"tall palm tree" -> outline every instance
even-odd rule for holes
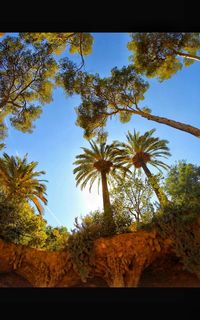
[[[168,158],[166,157],[170,156],[169,149],[167,146],[168,140],[161,140],[157,137],[151,137],[155,131],[155,129],[146,132],[142,135],[134,130],[133,136],[130,132],[126,135],[127,143],[120,143],[121,149],[117,148],[118,155],[117,159],[121,165],[125,165],[129,169],[132,165],[136,168],[142,168],[149,180],[155,192],[160,203],[163,204],[167,199],[165,195],[161,189],[160,189],[158,184],[155,178],[147,166],[147,163],[155,167],[160,171],[162,170],[159,168],[167,169],[170,167],[159,159],[161,157]]]
[[[73,171],[74,174],[76,174],[76,185],[80,185],[83,190],[90,181],[89,190],[90,192],[95,180],[98,180],[98,189],[101,181],[102,187],[103,203],[105,220],[113,223],[113,218],[108,187],[108,184],[113,184],[114,180],[118,180],[122,177],[122,173],[125,173],[125,168],[117,163],[115,155],[115,144],[108,145],[105,143],[100,143],[99,146],[93,141],[89,141],[91,149],[86,148],[82,148],[84,153],[76,156],[76,160],[73,164],[77,166]]]
[[[14,199],[18,201],[24,200],[28,201],[32,201],[38,210],[39,214],[42,214],[43,208],[40,202],[41,201],[45,204],[47,204],[47,200],[44,195],[46,195],[46,186],[41,182],[47,180],[40,180],[36,178],[45,173],[44,171],[34,171],[38,163],[33,161],[29,163],[27,161],[27,153],[22,160],[19,156],[9,156],[8,154],[4,153],[2,158],[0,158],[0,187],[1,191],[6,197],[10,199]]]

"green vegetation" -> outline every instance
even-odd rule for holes
[[[160,168],[167,169],[170,167],[159,159],[161,157],[167,158],[167,156],[170,156],[169,149],[167,146],[168,141],[164,140],[160,140],[159,138],[152,137],[152,134],[156,131],[153,129],[149,131],[142,135],[138,132],[134,131],[133,136],[130,132],[126,135],[127,143],[122,143],[118,145],[122,148],[117,148],[117,159],[121,165],[123,165],[128,169],[133,166],[137,169],[142,168],[144,172],[148,178],[159,200],[161,205],[165,204],[167,201],[167,199],[161,188],[159,188],[156,177],[152,175],[151,171],[148,169],[147,164],[148,163],[160,170]]]
[[[154,207],[151,201],[153,195],[153,191],[151,186],[147,178],[143,177],[143,176],[140,170],[134,170],[129,176],[127,175],[123,180],[116,184],[114,188],[111,191],[111,196],[113,211],[119,215],[118,221],[122,221],[125,228],[127,224],[121,218],[122,215],[127,217],[128,226],[134,219],[137,223],[142,222],[149,222],[153,217],[155,213]]]
[[[77,53],[81,55],[81,56],[90,54],[92,50],[93,38],[91,34],[87,33],[67,32],[69,33],[60,32],[56,32],[52,33],[48,32],[39,32],[41,33],[36,32],[32,33],[33,32],[27,32],[25,33],[21,33],[20,35],[21,39],[24,39],[28,44],[32,44],[33,45],[37,48],[39,46],[44,45],[42,46],[47,45],[49,50],[49,52],[51,52],[55,53],[59,55],[60,54],[68,47],[70,53],[72,54]]]
[[[170,171],[165,181],[165,185],[166,191],[170,197],[172,202],[178,205],[182,205],[189,208],[196,210],[200,209],[200,167],[189,163],[188,164],[184,161],[179,161],[176,165],[172,166]]]
[[[38,163],[33,161],[29,163],[27,161],[27,155],[22,159],[19,157],[9,156],[8,154],[4,153],[2,158],[0,158],[0,191],[6,198],[11,199],[17,202],[28,201],[32,201],[41,215],[43,208],[39,200],[46,204],[47,204],[47,200],[44,195],[46,194],[46,186],[41,182],[47,180],[39,180],[36,178],[45,173],[44,171],[34,171]]]
[[[4,120],[8,118],[12,126],[18,130],[31,133],[34,127],[34,121],[39,118],[42,111],[42,106],[52,101],[52,92],[56,85],[56,81],[59,64],[56,60],[54,53],[59,54],[64,50],[67,45],[71,54],[78,53],[81,57],[81,64],[76,70],[80,70],[84,64],[84,55],[90,54],[92,50],[93,38],[90,34],[86,33],[22,33],[14,37],[6,36],[0,43],[0,108],[1,112],[0,117],[0,140],[4,140],[7,135],[7,127]],[[1,144],[1,148],[5,145]]]
[[[64,87],[65,91],[67,95],[78,94],[81,96],[82,102],[76,109],[77,115],[77,125],[84,129],[84,137],[90,139],[97,135],[100,130],[106,126],[107,119],[118,114],[122,123],[128,122],[132,116],[139,116],[148,120],[163,124],[191,134],[199,138],[200,136],[200,129],[190,125],[160,116],[154,115],[149,107],[140,107],[139,104],[144,99],[144,95],[149,88],[149,84],[140,76],[135,67],[131,65],[119,69],[116,67],[111,70],[111,76],[106,78],[102,78],[97,74],[93,75],[82,71],[77,72],[77,68],[76,65],[65,61],[62,66],[59,76],[60,81]]]
[[[40,115],[42,111],[42,105],[51,102],[52,98],[53,82],[54,75],[57,68],[56,62],[47,52],[47,48],[44,46],[39,47],[37,51],[31,51],[19,38],[13,37],[6,37],[0,44],[0,101],[1,115],[0,119],[2,135],[1,134],[2,139],[6,136],[6,130],[5,119],[8,115],[12,126],[23,132],[31,132],[34,127],[33,123]]]
[[[131,40],[128,44],[128,49],[134,53],[130,58],[136,68],[137,72],[144,74],[148,77],[157,77],[161,81],[168,79],[172,76],[184,66],[189,66],[196,61],[200,61],[200,56],[198,55],[200,48],[200,33],[175,33],[171,32],[165,33],[131,33]]]
[[[47,200],[44,195],[46,195],[46,187],[42,182],[47,180],[39,180],[38,177],[46,172],[42,171],[36,171],[37,162],[33,162],[28,163],[27,155],[22,159],[19,157],[9,156],[8,154],[4,153],[2,158],[0,158],[0,238],[20,244],[38,248],[44,248],[50,250],[60,250],[65,248],[68,235],[67,229],[63,227],[59,228],[54,228],[47,226],[46,222],[42,216],[43,208],[40,202],[41,200],[46,206]],[[31,201],[35,206],[39,215],[37,215],[34,209],[30,205]]]
[[[37,248],[42,248],[45,244],[46,239],[47,237],[45,231],[45,227],[46,223],[44,219],[40,215],[36,215],[33,208],[25,201],[21,202],[17,202],[10,200],[1,199],[0,206],[0,238],[6,241],[10,241],[12,242]]]
[[[94,241],[99,238],[156,227],[162,237],[172,239],[174,251],[188,270],[195,273],[200,279],[200,245],[198,231],[198,226],[200,215],[200,167],[182,160],[170,167],[160,159],[170,156],[168,141],[153,136],[155,129],[147,131],[143,134],[134,130],[126,134],[126,141],[114,141],[110,144],[106,144],[107,134],[104,130],[109,118],[118,115],[121,123],[126,123],[133,117],[138,116],[188,133],[196,137],[200,138],[200,129],[193,126],[153,114],[150,108],[140,106],[149,87],[148,82],[141,77],[155,77],[162,81],[170,78],[184,66],[188,66],[199,60],[200,41],[199,33],[132,33],[128,48],[132,53],[131,64],[120,69],[116,67],[111,70],[110,76],[102,78],[98,74],[92,74],[83,69],[84,57],[92,53],[93,37],[90,33],[73,32],[63,33],[31,33],[25,32],[12,37],[0,33],[4,38],[0,42],[0,140],[4,141],[7,135],[7,119],[14,128],[22,132],[32,132],[35,122],[42,112],[43,106],[52,102],[53,90],[57,87],[62,87],[67,96],[78,95],[81,99],[80,105],[76,107],[77,119],[76,124],[84,130],[84,137],[89,140],[90,148],[82,148],[83,153],[76,156],[74,172],[76,183],[83,189],[88,187],[91,192],[95,182],[102,188],[103,212],[96,211],[82,217],[80,222],[75,218],[75,229],[69,232],[65,226],[55,227],[49,226],[43,216],[44,207],[47,203],[47,195],[46,180],[39,179],[46,171],[36,171],[38,163],[34,161],[28,162],[28,154],[22,158],[4,153],[0,158],[0,238],[6,241],[50,251],[60,251],[67,248],[72,255],[74,267],[85,282],[93,265],[93,255]],[[65,56],[60,59],[61,53],[77,54],[82,62],[78,66]],[[169,170],[167,176],[153,175],[149,168],[149,164],[159,170],[164,169]],[[160,203],[157,207],[153,201],[154,191]],[[5,147],[5,143],[0,143],[0,150]],[[164,181],[160,183],[162,177]]]
[[[94,241],[101,237],[107,237],[113,235],[113,225],[108,225],[110,226],[105,225],[104,212],[95,211],[81,218],[81,223],[78,222],[78,218],[75,219],[75,228],[72,233],[68,238],[67,247],[72,257],[75,271],[79,273],[83,281],[86,281],[88,275],[91,268],[93,264],[93,255]],[[115,234],[130,232],[129,227],[131,224],[132,220],[130,216],[123,212],[115,212],[113,209],[113,218],[115,226]]]
[[[92,149],[82,148],[85,152],[75,157],[77,159],[74,163],[76,167],[73,172],[76,176],[77,185],[81,184],[81,189],[85,188],[88,182],[90,182],[89,190],[91,191],[91,189],[95,180],[98,180],[98,189],[101,181],[102,187],[102,191],[104,211],[104,216],[105,224],[114,231],[114,224],[112,211],[108,187],[108,183],[112,184],[113,180],[120,180],[121,176],[126,173],[125,168],[118,163],[115,153],[116,144],[106,145],[106,143],[102,143],[98,146],[94,141],[89,141],[91,148]]]

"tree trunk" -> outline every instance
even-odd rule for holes
[[[114,225],[112,210],[110,202],[109,191],[108,192],[107,178],[106,173],[102,171],[101,173],[102,187],[103,202],[104,212],[105,224],[106,222],[107,227]]]
[[[143,112],[144,111],[135,111],[137,112],[132,112],[139,115],[141,115],[140,116],[153,121],[167,125],[182,131],[184,131],[193,135],[199,138],[200,138],[200,129],[197,128],[190,125],[166,118],[157,116]]]
[[[179,56],[190,59],[197,61],[200,61],[200,57],[198,57],[198,56],[185,53],[179,52],[174,50],[175,54],[177,54]]]
[[[151,184],[153,189],[154,189],[154,193],[155,192],[160,203],[162,205],[166,204],[168,201],[167,197],[166,196],[159,187],[159,186],[156,180],[154,182],[153,180],[154,176],[153,176],[148,168],[144,162],[142,165],[142,167],[145,173],[149,180],[150,184]]]

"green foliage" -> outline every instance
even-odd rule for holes
[[[92,35],[88,33],[67,32],[33,32],[35,33],[30,32],[26,32],[20,34],[21,39],[24,39],[28,44],[32,44],[37,47],[39,45],[48,45],[49,51],[59,55],[60,54],[64,51],[67,46],[68,48],[70,53],[73,54],[77,53],[83,55],[88,55],[92,52],[93,39]]]
[[[82,281],[86,281],[89,274],[92,262],[92,252],[94,240],[102,236],[103,230],[102,226],[99,222],[92,218],[87,217],[81,220],[83,221],[79,225],[78,218],[75,219],[75,225],[76,229],[72,230],[72,234],[70,235],[68,240],[67,247],[71,255],[73,260],[73,264],[75,271],[79,273],[82,279]]]
[[[121,175],[124,171],[123,167],[118,166],[115,156],[115,143],[109,145],[105,143],[101,143],[100,145],[91,140],[89,142],[91,149],[86,148],[82,148],[84,153],[76,156],[77,160],[73,163],[76,167],[73,172],[76,176],[77,185],[81,184],[81,189],[85,188],[88,182],[90,182],[89,190],[90,192],[95,180],[98,179],[98,185],[100,184],[101,178],[101,173],[104,172],[111,176],[111,180],[108,180],[108,183],[111,184],[113,179],[119,180],[121,177]]]
[[[147,179],[143,177],[140,171],[134,170],[131,174],[126,176],[126,178],[119,182],[111,191],[111,195],[112,205],[115,213],[117,212],[120,216],[125,215],[129,217],[129,221],[128,226],[134,220],[138,222],[142,222],[146,223],[150,222],[154,214],[154,209],[151,200],[153,194],[153,190],[150,184]]]
[[[126,171],[116,160],[115,154],[115,150],[116,144],[107,145],[106,143],[102,143],[98,146],[94,141],[90,141],[90,149],[86,148],[82,148],[84,151],[84,153],[76,156],[77,160],[73,163],[76,167],[73,172],[76,176],[76,185],[80,185],[82,189],[86,187],[88,183],[90,192],[93,185],[96,179],[98,182],[98,189],[101,182],[102,185],[102,191],[104,210],[105,222],[109,229],[113,223],[113,228],[114,228],[112,212],[110,201],[109,197],[108,184],[112,184],[114,180],[120,180],[122,176]]]
[[[144,100],[144,95],[149,86],[147,82],[146,82],[140,77],[132,66],[124,67],[120,69],[114,67],[111,71],[111,76],[106,78],[100,78],[98,74],[93,75],[81,71],[77,72],[77,66],[66,59],[64,59],[61,64],[58,79],[59,83],[63,85],[67,95],[80,94],[83,102],[76,108],[77,116],[77,125],[81,127],[85,130],[84,135],[86,138],[90,139],[99,132],[100,129],[106,125],[107,117],[119,113],[120,119],[123,123],[129,121],[134,112],[133,111],[133,105],[137,105],[139,101]]]
[[[147,167],[147,163],[153,166],[161,172],[160,168],[167,169],[170,167],[158,158],[166,158],[170,156],[169,149],[167,146],[168,141],[153,137],[152,136],[156,129],[151,130],[146,132],[142,135],[134,130],[134,134],[129,133],[126,135],[127,143],[119,143],[116,150],[116,159],[120,165],[124,166],[128,171],[132,166],[137,169],[142,168],[147,177],[159,200],[162,206],[167,200],[167,199],[161,188],[160,188],[156,177],[152,175],[150,171]]]
[[[54,79],[57,68],[57,64],[51,55],[48,54],[48,48],[45,46],[38,47],[37,50],[31,50],[17,37],[9,37],[9,36],[0,42],[0,102],[1,116],[0,120],[1,124],[1,132],[0,137],[3,139],[6,132],[6,128],[4,120],[8,115],[11,123],[15,128],[23,132],[31,132],[34,127],[33,123],[41,114],[43,105],[52,101],[52,92],[54,85]]]
[[[168,170],[169,166],[163,162],[158,159],[161,157],[166,158],[170,156],[169,149],[167,146],[168,141],[159,139],[159,137],[151,137],[155,131],[155,129],[151,130],[146,132],[142,135],[134,130],[134,134],[129,133],[126,135],[127,143],[120,143],[118,150],[118,158],[117,156],[118,161],[124,164],[129,168],[133,166],[136,168],[142,168],[144,163],[148,163],[155,167],[160,171],[160,167]]]
[[[4,241],[13,242],[19,244],[26,245],[31,247],[40,248],[44,246],[47,237],[45,232],[46,222],[41,216],[35,215],[34,211],[27,202],[15,202],[13,199],[9,200],[1,197],[0,206],[0,236]]]
[[[45,250],[56,251],[60,251],[65,249],[66,248],[69,235],[69,232],[68,232],[66,227],[57,227],[53,228],[52,226],[47,226],[45,231],[47,236],[45,243]]]
[[[47,204],[47,200],[44,195],[46,195],[46,186],[41,182],[47,180],[40,180],[36,177],[38,177],[46,172],[42,171],[36,171],[37,162],[33,162],[28,163],[26,154],[23,159],[17,156],[9,156],[8,154],[4,153],[2,158],[0,158],[0,190],[4,195],[7,199],[13,199],[19,203],[24,200],[28,201],[32,201],[35,205],[39,213],[42,214],[43,208],[39,200],[46,204]]]
[[[191,55],[195,58],[200,48],[200,40],[199,33],[176,33],[171,32],[167,33],[131,33],[131,40],[128,44],[128,48],[133,54],[130,58],[131,61],[133,61],[134,66],[138,72],[144,74],[148,77],[157,77],[161,81],[168,79],[172,76],[183,67],[183,65],[187,66],[191,65],[194,61],[191,57],[187,56],[187,54]],[[180,57],[185,59],[181,61]]]
[[[166,239],[167,238],[171,239],[173,248],[177,256],[184,265],[186,269],[196,274],[200,279],[200,246],[198,232],[199,234],[199,227],[196,232],[194,225],[196,224],[196,220],[200,217],[200,210],[194,210],[190,209],[186,206],[174,204],[171,204],[162,209],[159,214],[155,220],[155,224],[161,236]]]
[[[130,65],[119,69],[114,67],[111,71],[111,76],[102,79],[97,73],[95,75],[80,71],[78,67],[74,64],[65,59],[61,64],[59,73],[57,77],[57,83],[62,86],[63,86],[67,95],[78,94],[80,95],[82,101],[80,105],[76,107],[77,119],[76,124],[84,129],[84,137],[89,140],[97,136],[106,125],[108,118],[118,115],[121,122],[125,123],[129,121],[131,117],[137,115],[143,118],[170,126],[179,130],[187,132],[198,137],[200,136],[200,130],[190,125],[166,118],[155,115],[151,113],[151,109],[147,107],[142,107],[138,105],[144,99],[144,95],[150,86],[139,74],[139,72],[135,66]]]
[[[68,239],[67,247],[71,255],[73,260],[73,264],[75,271],[79,273],[83,281],[87,281],[86,280],[93,265],[93,246],[95,240],[101,237],[105,237],[126,232],[128,232],[128,228],[131,224],[130,217],[124,213],[116,212],[113,213],[114,221],[116,227],[114,233],[112,227],[109,229],[105,221],[104,213],[97,210],[81,218],[81,223],[78,222],[78,218],[75,219],[75,228],[72,232]]]
[[[179,161],[176,165],[172,166],[165,181],[165,188],[171,199],[175,204],[190,208],[190,209],[195,210],[195,208],[200,210],[200,167],[194,165],[190,163],[188,164],[184,161]]]

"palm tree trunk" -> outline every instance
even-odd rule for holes
[[[159,187],[158,182],[157,184],[156,178],[154,181],[154,176],[152,175],[150,170],[148,168],[144,162],[142,165],[142,167],[151,184],[153,189],[154,189],[154,193],[155,192],[160,203],[162,205],[166,204],[168,201],[167,197],[166,196],[163,192]]]
[[[114,224],[113,216],[112,212],[112,208],[111,207],[109,194],[107,182],[107,178],[106,173],[102,171],[101,173],[102,187],[103,202],[104,212],[105,222],[107,226],[113,226]]]

